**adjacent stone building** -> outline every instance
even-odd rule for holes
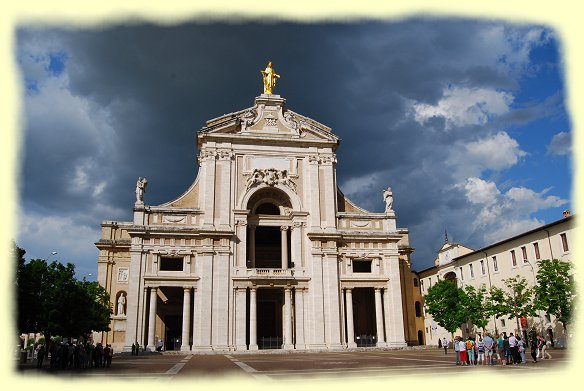
[[[269,92],[256,98],[252,107],[209,120],[198,133],[198,176],[189,189],[176,199],[157,206],[144,204],[145,178],[140,178],[137,184],[133,218],[130,222],[108,221],[102,222],[102,237],[96,244],[99,250],[98,280],[110,294],[114,311],[110,332],[97,335],[98,341],[112,344],[117,351],[130,349],[134,342],[153,350],[161,342],[164,349],[200,352],[280,348],[288,350],[339,349],[361,346],[398,347],[417,342],[422,325],[407,325],[409,317],[402,314],[412,293],[404,288],[403,281],[412,281],[409,265],[410,248],[407,229],[397,228],[391,189],[384,191],[386,212],[371,213],[355,205],[337,187],[335,154],[340,140],[329,127],[288,109],[284,98]]]
[[[421,271],[417,274],[420,280],[420,287],[423,295],[427,294],[429,288],[442,279],[454,280],[459,287],[469,285],[478,288],[483,285],[488,289],[495,287],[505,288],[503,280],[517,276],[525,278],[530,286],[535,285],[538,268],[538,261],[544,259],[556,259],[572,263],[573,255],[575,220],[569,211],[564,211],[564,218],[537,228],[475,250],[458,243],[451,243],[447,236],[444,244],[439,251],[434,266]],[[527,335],[527,330],[533,327],[559,346],[565,345],[568,338],[562,324],[552,316],[548,316],[544,311],[539,311],[538,316],[525,319],[521,322],[507,317],[491,318],[485,330],[495,334],[504,332]],[[425,339],[428,345],[438,345],[438,340],[445,336],[449,341],[452,335],[435,322],[430,314],[425,313],[424,327]],[[483,331],[468,323],[454,334],[462,336],[474,335]]]

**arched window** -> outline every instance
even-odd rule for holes
[[[291,241],[290,228],[292,224],[290,213],[292,206],[288,195],[281,190],[271,187],[257,190],[247,202],[247,209],[251,211],[248,220],[247,243],[247,255],[246,264],[248,268],[286,269],[293,267],[291,256]]]
[[[422,316],[421,303],[418,301],[416,301],[415,304],[415,309],[416,317],[420,317]]]

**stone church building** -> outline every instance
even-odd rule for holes
[[[337,186],[335,153],[340,141],[330,128],[287,108],[285,99],[265,87],[263,94],[256,98],[252,107],[209,120],[198,133],[198,176],[192,185],[178,198],[157,206],[144,204],[145,178],[139,178],[132,222],[104,221],[99,242],[98,281],[110,293],[113,310],[111,331],[95,335],[96,342],[113,344],[115,351],[130,350],[133,342],[152,350],[160,345],[165,349],[197,352],[216,351],[239,351],[263,349],[308,350],[342,349],[360,346],[399,347],[418,342],[418,331],[423,329],[423,317],[418,328],[407,310],[411,275],[409,267],[410,248],[407,229],[397,228],[391,189],[384,191],[386,210],[382,213],[370,213],[351,202]]]

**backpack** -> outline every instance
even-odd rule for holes
[[[484,353],[484,349],[485,347],[483,342],[481,341],[477,343],[478,351],[480,353]]]
[[[466,342],[466,346],[467,350],[469,350],[473,349],[473,342],[469,340],[467,341]]]

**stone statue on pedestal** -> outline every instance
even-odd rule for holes
[[[147,185],[147,181],[146,178],[140,177],[139,178],[136,185],[136,203],[143,203],[143,199],[145,190]]]
[[[121,293],[118,299],[117,308],[117,315],[125,315],[125,307],[126,299],[124,293]]]
[[[383,191],[383,197],[386,204],[385,212],[386,210],[386,212],[394,210],[393,209],[393,194],[391,188],[392,187],[389,187]]]

